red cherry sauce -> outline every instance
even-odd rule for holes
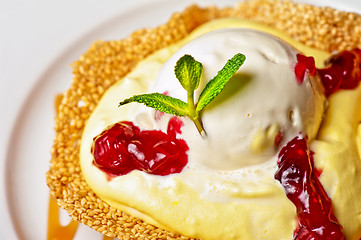
[[[117,176],[124,175],[134,170],[139,170],[156,175],[167,175],[181,172],[187,163],[188,159],[187,152],[189,148],[185,141],[177,138],[177,134],[181,133],[181,129],[183,122],[177,117],[172,117],[168,124],[167,133],[157,130],[142,130],[131,122],[125,121],[117,123],[113,125],[94,138],[92,149],[92,153],[94,157],[93,164],[106,173],[111,178]]]
[[[294,70],[295,71],[296,79],[298,84],[302,84],[304,80],[307,71],[311,76],[316,76],[316,72],[315,61],[313,57],[307,57],[301,54],[297,54],[297,63]]]
[[[344,239],[341,226],[338,222],[333,212],[331,199],[328,196],[318,178],[323,171],[314,168],[313,157],[313,153],[309,151],[306,140],[302,138],[296,137],[285,146],[280,151],[278,164],[279,168],[274,177],[281,183],[285,190],[287,196],[293,203],[296,207],[299,226],[295,232],[294,239],[299,240],[306,240],[310,239],[317,240],[337,240]],[[322,69],[316,69],[313,57],[309,57],[299,54],[297,56],[297,63],[294,70],[298,84],[302,84],[307,73],[312,76],[319,75],[324,88],[324,93],[327,97],[341,89],[353,89],[357,87],[361,80],[361,49],[354,49],[350,51],[344,51],[334,55],[326,62],[326,67]]]
[[[324,87],[325,95],[329,96],[333,93],[341,89],[352,89],[356,88],[361,80],[361,50],[357,48],[349,51],[344,51],[334,55],[326,62],[326,67],[322,69],[316,69],[315,64],[313,57],[307,57],[298,53],[297,58],[297,63],[295,67],[295,73],[297,81],[300,85],[303,82],[306,72],[313,76],[317,72],[319,75],[322,83]]]
[[[326,96],[328,96],[340,89],[352,89],[356,88],[361,80],[361,49],[354,49],[350,51],[344,51],[338,54],[333,56],[328,60],[326,68],[318,70],[323,84],[325,89]]]
[[[293,203],[297,207],[298,227],[295,232],[293,240],[342,240],[344,237],[341,226],[338,222],[333,212],[331,199],[328,196],[318,178],[317,174],[314,170],[313,153],[309,151],[305,138],[296,137],[282,148],[279,154],[278,167],[275,177],[281,184],[285,190],[287,196]]]

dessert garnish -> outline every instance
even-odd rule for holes
[[[296,77],[298,84],[302,84],[303,83],[306,72],[307,71],[311,76],[315,76],[316,74],[316,70],[315,61],[313,57],[309,57],[302,54],[297,54],[297,63],[295,67],[295,71]]]
[[[293,203],[297,207],[298,227],[294,235],[294,240],[319,239],[335,239],[340,240],[344,239],[342,228],[334,214],[331,201],[318,178],[314,167],[313,152],[308,149],[306,138],[296,137],[280,150],[278,164],[279,168],[274,176],[281,184],[284,188],[287,196]]]
[[[109,178],[116,176],[124,175],[134,170],[139,170],[156,175],[167,175],[181,172],[188,161],[187,151],[189,148],[185,141],[176,137],[177,133],[181,133],[180,129],[184,123],[175,116],[170,119],[168,126],[167,133],[157,130],[142,130],[131,122],[125,121],[117,123],[105,130],[94,139],[94,143],[92,147],[92,152],[94,156],[93,164],[108,174]]]
[[[308,149],[306,138],[295,137],[282,148],[279,154],[278,167],[275,177],[283,186],[287,196],[293,203],[296,206],[298,219],[298,227],[295,232],[294,237],[295,240],[311,239],[344,239],[342,227],[339,223],[333,211],[332,203],[318,178],[319,172],[314,166],[313,155],[314,153]],[[319,74],[323,85],[325,95],[329,96],[341,89],[352,89],[356,88],[361,80],[361,50],[357,48],[349,51],[343,51],[334,55],[328,60],[325,68],[317,69],[313,57],[307,57],[301,54],[297,55],[298,64],[294,67],[298,83],[302,83],[306,71],[312,75]]]
[[[200,112],[222,91],[226,84],[245,61],[245,55],[238,53],[231,58],[212,80],[210,80],[202,91],[196,104],[194,102],[194,91],[198,88],[203,68],[202,64],[189,55],[185,55],[178,60],[174,69],[176,77],[182,86],[187,92],[187,103],[179,99],[159,93],[154,93],[138,95],[133,96],[120,102],[119,106],[129,103],[134,102],[142,103],[159,111],[179,116],[187,116],[193,121],[198,131],[202,136],[206,136],[206,133],[203,127],[200,117]]]
[[[343,51],[333,56],[329,59],[327,63],[326,68],[318,70],[323,84],[325,88],[325,95],[328,96],[337,91],[341,89],[352,89],[356,88],[361,80],[361,50],[357,48],[347,51]]]
[[[315,67],[315,61],[313,57],[305,56],[301,54],[297,54],[297,63],[295,67],[295,72],[298,83],[301,84],[307,71],[312,77],[318,73],[321,79],[324,89],[324,93],[327,97],[341,89],[352,89],[356,88],[361,80],[361,49],[356,48],[349,51],[345,50],[341,52],[334,54],[331,58],[327,60],[325,68],[319,69]]]

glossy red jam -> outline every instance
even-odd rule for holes
[[[322,185],[318,179],[322,171],[314,168],[313,155],[308,149],[306,140],[301,138],[296,137],[285,146],[281,151],[279,155],[279,168],[274,177],[280,181],[285,190],[287,197],[296,205],[299,226],[295,232],[294,239],[299,240],[306,240],[310,239],[317,240],[337,240],[344,239],[341,226],[338,222],[333,212],[331,199],[327,195]],[[294,70],[298,84],[302,84],[307,73],[312,76],[319,75],[324,88],[324,95],[329,96],[341,89],[353,89],[357,87],[361,80],[361,49],[355,49],[350,51],[346,51],[333,55],[328,61],[325,68],[321,69],[316,69],[313,57],[309,57],[299,54],[297,56],[297,63]]]
[[[294,235],[294,240],[340,240],[344,239],[341,225],[338,222],[333,212],[331,199],[328,196],[318,178],[316,170],[314,171],[313,153],[309,151],[306,140],[303,138],[297,137],[292,140],[284,147],[280,150],[278,165],[279,168],[274,177],[281,183],[284,188],[287,196],[293,203],[296,207],[298,220],[298,227]]]
[[[306,71],[312,76],[318,73],[321,79],[321,81],[324,87],[324,92],[326,96],[328,96],[337,91],[341,89],[353,89],[357,87],[361,80],[361,49],[354,49],[350,51],[344,51],[334,55],[330,58],[326,64],[326,67],[322,69],[315,69],[315,63],[313,57],[307,57],[298,53],[297,58],[297,63],[295,67],[295,72],[296,78],[299,84],[303,82]]]
[[[113,125],[94,138],[92,149],[92,153],[94,157],[93,164],[105,172],[111,177],[124,175],[134,170],[139,170],[156,175],[167,175],[181,172],[187,163],[188,159],[187,151],[189,149],[185,141],[177,138],[177,134],[181,132],[181,128],[184,124],[178,117],[172,117],[168,125],[167,133],[157,130],[141,130],[131,122],[126,121],[117,123]]]
[[[315,61],[313,57],[307,57],[301,54],[297,54],[297,63],[294,70],[296,75],[297,83],[299,84],[303,83],[307,71],[311,76],[316,76],[316,72]]]
[[[333,93],[340,89],[351,89],[356,88],[361,80],[361,49],[355,49],[350,51],[345,51],[331,57],[327,64],[326,68],[318,70],[323,84],[325,88],[326,97]]]

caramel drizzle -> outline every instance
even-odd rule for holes
[[[49,202],[48,221],[48,225],[47,240],[71,240],[73,239],[76,232],[78,226],[78,222],[73,220],[71,220],[71,221],[68,225],[64,226],[61,225],[59,219],[59,208],[56,202],[50,197],[49,198]]]

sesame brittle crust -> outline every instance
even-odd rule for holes
[[[55,127],[56,135],[51,152],[52,156],[50,170],[46,173],[47,184],[50,189],[51,196],[61,208],[65,209],[74,220],[81,222],[109,237],[117,237],[121,239],[190,239],[190,238],[155,227],[110,206],[99,198],[95,194],[89,187],[82,176],[79,160],[80,143],[83,129],[87,120],[105,91],[113,84],[122,78],[134,68],[138,62],[157,50],[179,41],[200,25],[210,20],[225,17],[239,17],[256,21],[283,31],[295,39],[309,46],[330,52],[337,50],[343,50],[361,46],[361,16],[357,14],[338,11],[330,8],[313,6],[278,0],[252,0],[240,3],[233,7],[221,8],[213,7],[201,8],[195,5],[188,7],[182,12],[173,14],[168,22],[156,28],[137,30],[126,39],[114,41],[96,41],[77,61],[72,64],[74,77],[71,87],[66,91],[57,107],[57,115],[55,119]]]

